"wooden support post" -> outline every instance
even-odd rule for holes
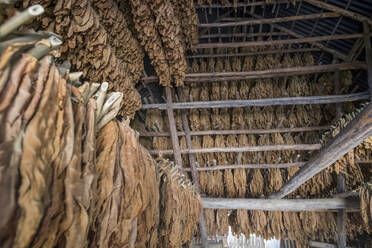
[[[172,95],[171,88],[169,87],[165,87],[167,103],[166,106],[168,116],[169,126],[171,137],[172,144],[173,148],[173,152],[176,165],[182,170],[182,161],[179,144],[179,140],[177,135],[177,131],[175,121],[174,114],[172,106]]]
[[[366,22],[363,23],[364,33],[365,50],[366,56],[366,61],[368,69],[368,81],[369,89],[371,96],[371,100],[372,98],[372,53],[370,35],[370,31],[369,24]]]
[[[203,208],[220,209],[241,209],[252,210],[275,211],[293,211],[297,212],[302,211],[315,211],[324,210],[347,209],[360,209],[360,204],[359,199],[344,199],[338,198],[316,199],[261,199],[227,198],[202,198]]]
[[[368,17],[366,17],[362,15],[355,12],[344,9],[328,3],[322,1],[316,0],[304,0],[307,2],[311,4],[320,8],[326,9],[326,10],[341,14],[342,15],[361,22],[366,22],[370,24],[372,24],[372,20]]]
[[[192,142],[190,133],[190,129],[187,116],[187,112],[185,110],[181,110],[181,115],[183,127],[185,134],[186,140],[186,144],[188,149],[192,149]],[[199,180],[198,174],[195,169],[196,167],[196,162],[194,154],[190,153],[188,155],[190,164],[191,174],[192,180],[198,193],[200,193]],[[199,225],[203,247],[208,247],[208,243],[206,227],[205,220],[204,212],[202,211],[199,222]],[[177,88],[177,92],[179,100],[180,101],[182,102],[184,98],[181,88]]]
[[[345,210],[341,209],[339,209],[337,213],[337,234],[338,232],[337,247],[340,248],[346,248],[346,240],[347,236],[346,231],[346,221],[347,215]],[[342,193],[345,192],[346,186],[345,178],[344,175],[340,174],[337,177],[337,189],[338,193]]]
[[[291,193],[308,180],[318,173],[334,163],[352,149],[353,149],[367,138],[372,135],[372,103],[369,103],[362,112],[343,129],[341,130],[339,134],[330,141],[321,151],[311,158],[309,162],[304,166],[276,193],[272,194],[269,198],[274,199],[280,199]]]

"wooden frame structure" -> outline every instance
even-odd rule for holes
[[[337,183],[338,197],[326,199],[301,199],[290,200],[282,198],[292,192],[315,175],[329,166],[372,134],[372,102],[338,135],[323,147],[318,144],[277,145],[269,146],[210,148],[193,149],[190,136],[209,135],[254,134],[297,132],[305,132],[325,130],[329,126],[273,129],[243,130],[223,130],[191,131],[189,126],[186,109],[201,108],[232,108],[252,106],[292,105],[305,104],[321,104],[336,103],[336,115],[339,119],[342,114],[342,102],[368,100],[372,99],[372,66],[371,31],[372,19],[351,11],[317,0],[303,0],[297,2],[310,4],[326,11],[322,13],[282,17],[278,17],[278,11],[274,18],[266,18],[253,12],[249,14],[255,19],[242,20],[230,18],[225,22],[204,23],[200,25],[200,39],[208,39],[209,42],[197,45],[198,50],[209,48],[230,48],[290,45],[289,47],[271,50],[230,54],[208,54],[196,53],[186,58],[209,58],[305,52],[321,52],[320,58],[325,54],[331,54],[334,58],[333,64],[263,70],[263,71],[208,73],[187,73],[185,82],[204,83],[245,79],[255,79],[281,77],[329,72],[334,72],[335,91],[333,96],[298,97],[271,99],[247,100],[230,100],[214,102],[183,102],[182,90],[177,89],[179,102],[172,103],[171,88],[166,88],[167,103],[143,104],[142,109],[157,108],[168,112],[170,132],[144,132],[139,135],[146,137],[171,137],[174,150],[151,150],[150,154],[173,154],[177,165],[182,165],[181,154],[188,154],[191,167],[182,169],[191,173],[191,178],[199,191],[198,172],[203,171],[250,168],[254,169],[299,167],[300,169],[279,191],[273,194],[267,199],[245,199],[203,198],[204,208],[213,208],[258,210],[273,211],[300,210],[337,210],[337,226],[338,232],[337,247],[346,248],[346,211],[359,211],[359,204],[347,197],[356,193],[345,192],[345,180],[344,176],[338,176]],[[281,150],[319,150],[318,154],[306,162],[281,163],[271,164],[250,164],[216,165],[205,167],[199,167],[195,160],[195,153],[222,152],[275,151]],[[279,24],[283,22],[292,22],[291,28],[299,21],[324,18],[339,18],[338,25],[343,18],[350,18],[361,23],[363,27],[363,33],[346,34],[335,34],[336,26],[331,35],[317,36],[305,36]],[[364,92],[345,95],[340,95],[340,73],[344,70],[367,70],[369,90]],[[260,32],[256,34],[236,33],[222,34],[219,29],[239,26],[260,25],[265,25],[271,26],[271,33]],[[265,5],[265,0],[246,3],[226,5],[215,4],[198,6],[199,9],[217,9],[218,13],[220,9],[233,8],[245,8]],[[356,39],[354,45],[348,54],[327,46],[329,41],[345,39]],[[183,132],[177,132],[173,112],[177,109],[181,110]],[[140,79],[144,84],[157,82],[158,78],[154,76],[147,76]],[[186,136],[187,149],[180,149],[178,136]],[[207,239],[203,214],[199,225],[202,232],[202,238]],[[274,37],[279,37],[274,40],[268,40],[246,41],[247,38],[262,37]],[[365,63],[357,60],[364,47],[366,52]],[[311,44],[310,47],[291,48],[292,44]],[[286,0],[271,1],[278,5],[290,2]],[[236,37],[244,39],[244,42],[232,42]],[[210,33],[211,28],[218,29],[218,33]],[[231,42],[221,42],[221,38],[230,39]],[[210,42],[212,39],[220,39],[217,43]],[[280,38],[287,35],[287,39]],[[326,45],[322,42],[327,41]]]

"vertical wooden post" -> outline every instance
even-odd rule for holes
[[[337,234],[338,232],[337,247],[340,248],[346,248],[346,240],[347,236],[346,231],[346,221],[347,215],[345,210],[343,209],[339,209],[337,213]],[[342,193],[345,192],[346,186],[345,179],[344,175],[340,174],[337,177],[337,189],[338,193]]]
[[[371,41],[369,36],[370,32],[370,28],[368,23],[367,22],[363,22],[364,36],[365,47],[366,59],[368,70],[368,81],[370,96],[372,100],[372,56]]]
[[[185,132],[186,144],[188,149],[192,149],[192,142],[190,133],[190,129],[188,121],[187,114],[186,110],[181,110],[181,115],[184,131]],[[196,170],[195,171],[196,166],[195,155],[191,153],[188,154],[189,158],[191,171],[191,177],[197,191],[198,192],[200,193],[199,180],[198,174]],[[208,247],[207,231],[205,225],[205,219],[204,212],[203,209],[200,217],[199,224],[199,225],[201,236],[203,247]],[[184,100],[183,92],[182,92],[181,88],[177,88],[177,92],[180,103]]]
[[[178,167],[182,170],[182,161],[178,138],[175,121],[174,114],[172,106],[172,94],[170,86],[165,88],[166,93],[167,105],[167,112],[171,137],[172,144],[173,148],[175,162]]]

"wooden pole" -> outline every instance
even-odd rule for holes
[[[322,1],[316,0],[304,0],[307,2],[311,4],[320,8],[326,9],[326,10],[341,14],[342,15],[361,22],[366,22],[370,24],[372,24],[372,20],[368,17],[366,17],[362,15],[352,11],[344,9],[328,3]]]
[[[233,147],[216,147],[210,148],[188,149],[181,149],[180,152],[181,154],[196,153],[211,153],[218,152],[222,153],[231,152],[247,152],[270,151],[274,151],[293,150],[308,151],[319,150],[322,146],[319,144],[297,144],[293,145],[277,145],[259,146],[255,146]],[[149,153],[153,155],[156,154],[170,155],[174,153],[173,150],[149,150]]]
[[[229,4],[215,4],[201,5],[195,7],[197,8],[234,8],[245,7],[260,6],[269,4],[265,1],[258,1],[256,2],[243,3]],[[286,0],[272,0],[271,3],[274,4],[278,4],[287,3],[290,1]],[[303,1],[301,0],[296,0],[299,1]]]
[[[346,217],[347,219],[346,211],[342,209],[339,209],[337,213],[337,234],[338,232],[337,247],[340,248],[346,248],[346,240],[347,236],[346,231]],[[342,174],[338,174],[337,179],[337,189],[338,193],[342,193],[345,192],[346,188],[346,183],[345,178]]]
[[[372,53],[370,36],[371,32],[370,31],[369,24],[366,22],[363,23],[364,33],[364,38],[366,57],[366,61],[368,69],[368,80],[369,90],[372,98]]]
[[[336,50],[330,48],[326,46],[321,43],[317,42],[312,42],[310,43],[328,53],[332,54],[337,57],[344,60],[345,61],[347,60],[348,56]],[[280,25],[276,24],[268,24],[276,28],[280,31],[282,31],[288,34],[297,38],[304,38],[306,37],[293,31]],[[251,15],[257,18],[263,18],[262,16],[255,14],[253,14]]]
[[[356,34],[329,35],[323,36],[309,37],[293,39],[277,40],[258,41],[242,42],[217,43],[207,43],[199,44],[195,46],[197,49],[214,48],[233,48],[246,47],[269,46],[284,45],[289,44],[310,43],[322,41],[338,40],[343,39],[353,39],[362,38],[363,34],[356,33]]]
[[[171,135],[171,139],[173,148],[173,150],[171,150],[171,154],[174,154],[175,162],[178,167],[182,170],[182,161],[179,144],[174,116],[174,114],[172,106],[172,95],[171,88],[169,87],[165,87],[167,103],[166,106],[167,113],[168,115],[169,127]]]
[[[334,244],[327,243],[315,241],[310,241],[309,244],[310,247],[321,248],[338,248],[338,246]],[[353,247],[345,247],[348,248],[355,248]]]
[[[292,128],[270,129],[261,129],[239,130],[218,130],[196,131],[191,131],[189,132],[190,136],[216,135],[221,135],[244,134],[259,134],[282,133],[297,132],[320,131],[327,130],[331,127],[329,126],[321,126],[317,127],[308,127]],[[140,136],[145,137],[166,137],[170,136],[170,132],[140,132]],[[185,136],[187,132],[177,132],[178,137],[179,136]]]
[[[320,51],[320,49],[318,48],[300,48],[298,49],[282,49],[270,50],[253,52],[241,53],[218,54],[197,54],[186,56],[186,58],[202,58],[221,57],[236,57],[255,56],[259,55],[276,54],[296,53],[307,52],[313,52]]]
[[[274,32],[272,33],[251,33],[253,34],[247,33],[231,33],[223,34],[219,33],[215,34],[209,34],[201,35],[200,34],[199,39],[220,38],[228,38],[235,37],[233,38],[240,37],[244,37],[248,38],[266,36],[275,36],[284,35],[284,32]]]
[[[192,180],[198,193],[200,193],[199,180],[198,174],[195,169],[196,167],[196,162],[194,154],[190,153],[188,155],[190,164],[191,174]],[[186,138],[186,144],[188,149],[192,149],[192,143],[190,133],[190,129],[187,116],[187,112],[184,110],[182,110],[181,113],[182,122],[184,131]],[[206,228],[204,212],[202,211],[199,221],[199,227],[201,235],[202,242],[204,247],[208,247],[207,231]],[[180,101],[183,101],[184,97],[181,88],[177,88],[177,94]]]
[[[254,164],[226,165],[219,165],[207,167],[198,167],[194,169],[197,171],[215,171],[219,170],[236,169],[261,169],[280,168],[300,167],[301,167],[307,163],[304,162],[299,162],[295,163],[288,163],[268,164]],[[185,171],[191,171],[191,169],[189,168],[184,168]]]
[[[317,154],[311,158],[309,162],[298,171],[278,192],[271,195],[270,199],[280,199],[291,193],[308,180],[318,173],[334,163],[348,152],[353,149],[367,138],[372,135],[372,105],[370,102],[366,108],[353,120]]]
[[[190,73],[186,74],[185,82],[210,82],[235,80],[246,79],[244,80],[253,79],[257,79],[279,77],[285,77],[290,76],[312,74],[317,73],[332,72],[336,70],[348,70],[367,69],[367,65],[364,63],[354,62],[356,63],[346,63],[325,65],[307,66],[299,67],[283,68],[263,70],[256,71],[234,72],[218,72],[196,73]],[[140,79],[145,83],[154,82],[159,82],[158,77],[154,76],[146,77]]]
[[[296,211],[294,212],[305,211],[329,210],[340,209],[360,209],[360,204],[358,199],[344,199],[338,198],[316,199],[250,199],[228,198],[202,198],[203,208],[220,209],[239,209],[252,210],[275,211]]]
[[[269,24],[281,22],[287,22],[299,20],[317,19],[320,18],[336,18],[340,16],[340,14],[336,13],[329,12],[325,12],[323,13],[319,13],[306,15],[292,16],[284,17],[272,18],[268,18],[254,19],[241,21],[229,22],[207,23],[203,23],[198,26],[201,28],[226,27],[237,26],[250,25],[265,24]]]
[[[366,92],[361,93],[357,93],[345,95],[321,96],[296,97],[282,98],[274,98],[251,100],[235,100],[215,101],[195,102],[191,102],[173,103],[173,109],[194,109],[227,108],[248,107],[257,106],[255,107],[272,106],[301,105],[318,104],[327,104],[345,102],[350,102],[364,100],[369,99],[370,95]],[[141,109],[158,109],[163,110],[168,108],[166,104],[143,104]]]

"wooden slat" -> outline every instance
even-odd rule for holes
[[[357,146],[367,138],[372,135],[372,105],[370,102],[366,108],[353,120],[317,154],[311,158],[309,162],[298,171],[278,192],[271,195],[270,198],[275,199],[283,198],[295,190],[308,180],[318,173],[334,163],[348,152]]]
[[[174,157],[176,165],[181,169],[182,169],[182,161],[179,144],[174,116],[174,114],[172,106],[172,97],[171,88],[167,87],[165,87],[166,95],[167,102],[166,107],[168,118],[172,144],[173,148],[171,154],[174,154]]]
[[[345,95],[321,96],[296,97],[282,98],[274,98],[251,100],[235,100],[215,101],[195,102],[191,102],[173,103],[173,109],[195,109],[226,108],[249,107],[277,106],[296,105],[321,104],[327,104],[345,102],[350,102],[364,100],[369,99],[369,95],[366,91],[362,93],[357,93]],[[164,104],[144,104],[141,109],[166,109],[168,105]]]
[[[234,8],[247,7],[258,6],[267,5],[269,4],[265,1],[257,1],[255,2],[242,3],[230,4],[213,4],[201,5],[197,5],[196,8]],[[286,0],[272,0],[271,3],[272,4],[278,4],[287,3],[290,1]],[[298,2],[303,0],[297,0]]]
[[[290,76],[311,74],[318,73],[332,72],[336,70],[350,70],[367,69],[367,65],[363,63],[355,62],[357,63],[345,63],[325,65],[308,66],[298,67],[283,68],[263,70],[256,71],[234,72],[223,72],[201,73],[190,73],[186,74],[185,82],[206,82],[227,81],[245,79],[245,80],[252,79],[280,77],[285,77]],[[158,82],[158,77],[154,76],[146,77],[140,79],[146,83],[152,82]]]
[[[366,55],[367,68],[368,78],[369,91],[372,95],[372,53],[370,35],[370,31],[369,24],[366,22],[363,23],[364,33],[364,39]]]
[[[220,165],[205,167],[198,167],[194,170],[199,171],[215,171],[219,170],[236,169],[261,169],[280,168],[300,167],[306,164],[304,163],[306,162],[298,162],[296,163],[288,163],[268,164],[248,164],[228,165]],[[190,168],[186,168],[183,170],[187,171],[191,171],[191,169]]]
[[[234,38],[243,37],[250,38],[257,37],[274,36],[278,36],[286,34],[283,32],[274,32],[272,33],[231,33],[223,34],[219,33],[215,34],[207,34],[201,35],[200,34],[199,39],[222,38]]]
[[[259,146],[255,146],[233,147],[216,147],[210,148],[188,149],[180,149],[181,154],[196,153],[213,153],[218,152],[222,153],[231,152],[247,152],[270,151],[274,151],[293,150],[310,151],[317,150],[321,148],[321,144],[298,144],[294,145],[277,145]],[[173,154],[173,150],[148,150],[151,155],[158,154],[168,155]]]
[[[292,128],[270,129],[261,129],[239,130],[217,130],[195,131],[191,131],[188,133],[192,136],[213,135],[217,135],[248,134],[263,134],[278,133],[299,132],[320,131],[327,130],[331,127],[329,126],[320,126],[318,127],[308,127]],[[170,132],[142,132],[141,131],[140,136],[145,137],[166,137],[170,136]],[[184,132],[177,132],[178,137],[179,136],[184,136],[187,134]]]
[[[244,42],[240,42],[218,43],[207,43],[199,44],[195,46],[197,49],[214,48],[233,48],[246,47],[269,46],[273,46],[290,44],[309,43],[322,41],[326,41],[344,39],[355,39],[362,38],[363,34],[356,33],[356,34],[329,35],[323,36],[309,37],[293,39],[279,40],[256,41]]]
[[[368,17],[366,17],[362,15],[352,11],[344,9],[328,3],[322,1],[316,0],[304,0],[307,2],[311,4],[320,8],[326,9],[326,10],[341,14],[342,15],[361,22],[366,22],[370,24],[372,24],[372,20]]]
[[[220,209],[239,209],[252,210],[275,211],[293,211],[297,212],[302,211],[309,211],[341,209],[359,209],[360,205],[359,200],[335,198],[321,199],[250,199],[228,198],[202,198],[203,208]]]
[[[235,57],[254,56],[260,55],[275,54],[283,54],[292,53],[311,52],[316,52],[321,50],[318,48],[300,48],[298,49],[283,49],[269,50],[253,52],[239,53],[219,54],[197,54],[186,56],[186,58],[202,58],[221,57]]]
[[[229,22],[207,23],[202,23],[198,26],[201,28],[224,27],[238,26],[247,25],[268,24],[276,23],[281,22],[285,22],[301,20],[315,19],[326,18],[336,18],[340,16],[341,15],[337,13],[327,12],[323,12],[325,13],[320,13],[304,15],[292,16],[285,17],[271,18],[264,18],[247,20],[241,21]]]
[[[328,53],[329,53],[337,57],[338,58],[343,59],[345,62],[348,58],[348,56],[334,49],[328,47],[321,43],[317,42],[312,42],[310,43],[317,47]],[[280,31],[285,32],[289,35],[293,36],[297,38],[304,38],[306,37],[293,31],[280,25],[276,24],[268,24]],[[251,15],[257,18],[263,18],[262,16],[255,14],[253,14]]]

